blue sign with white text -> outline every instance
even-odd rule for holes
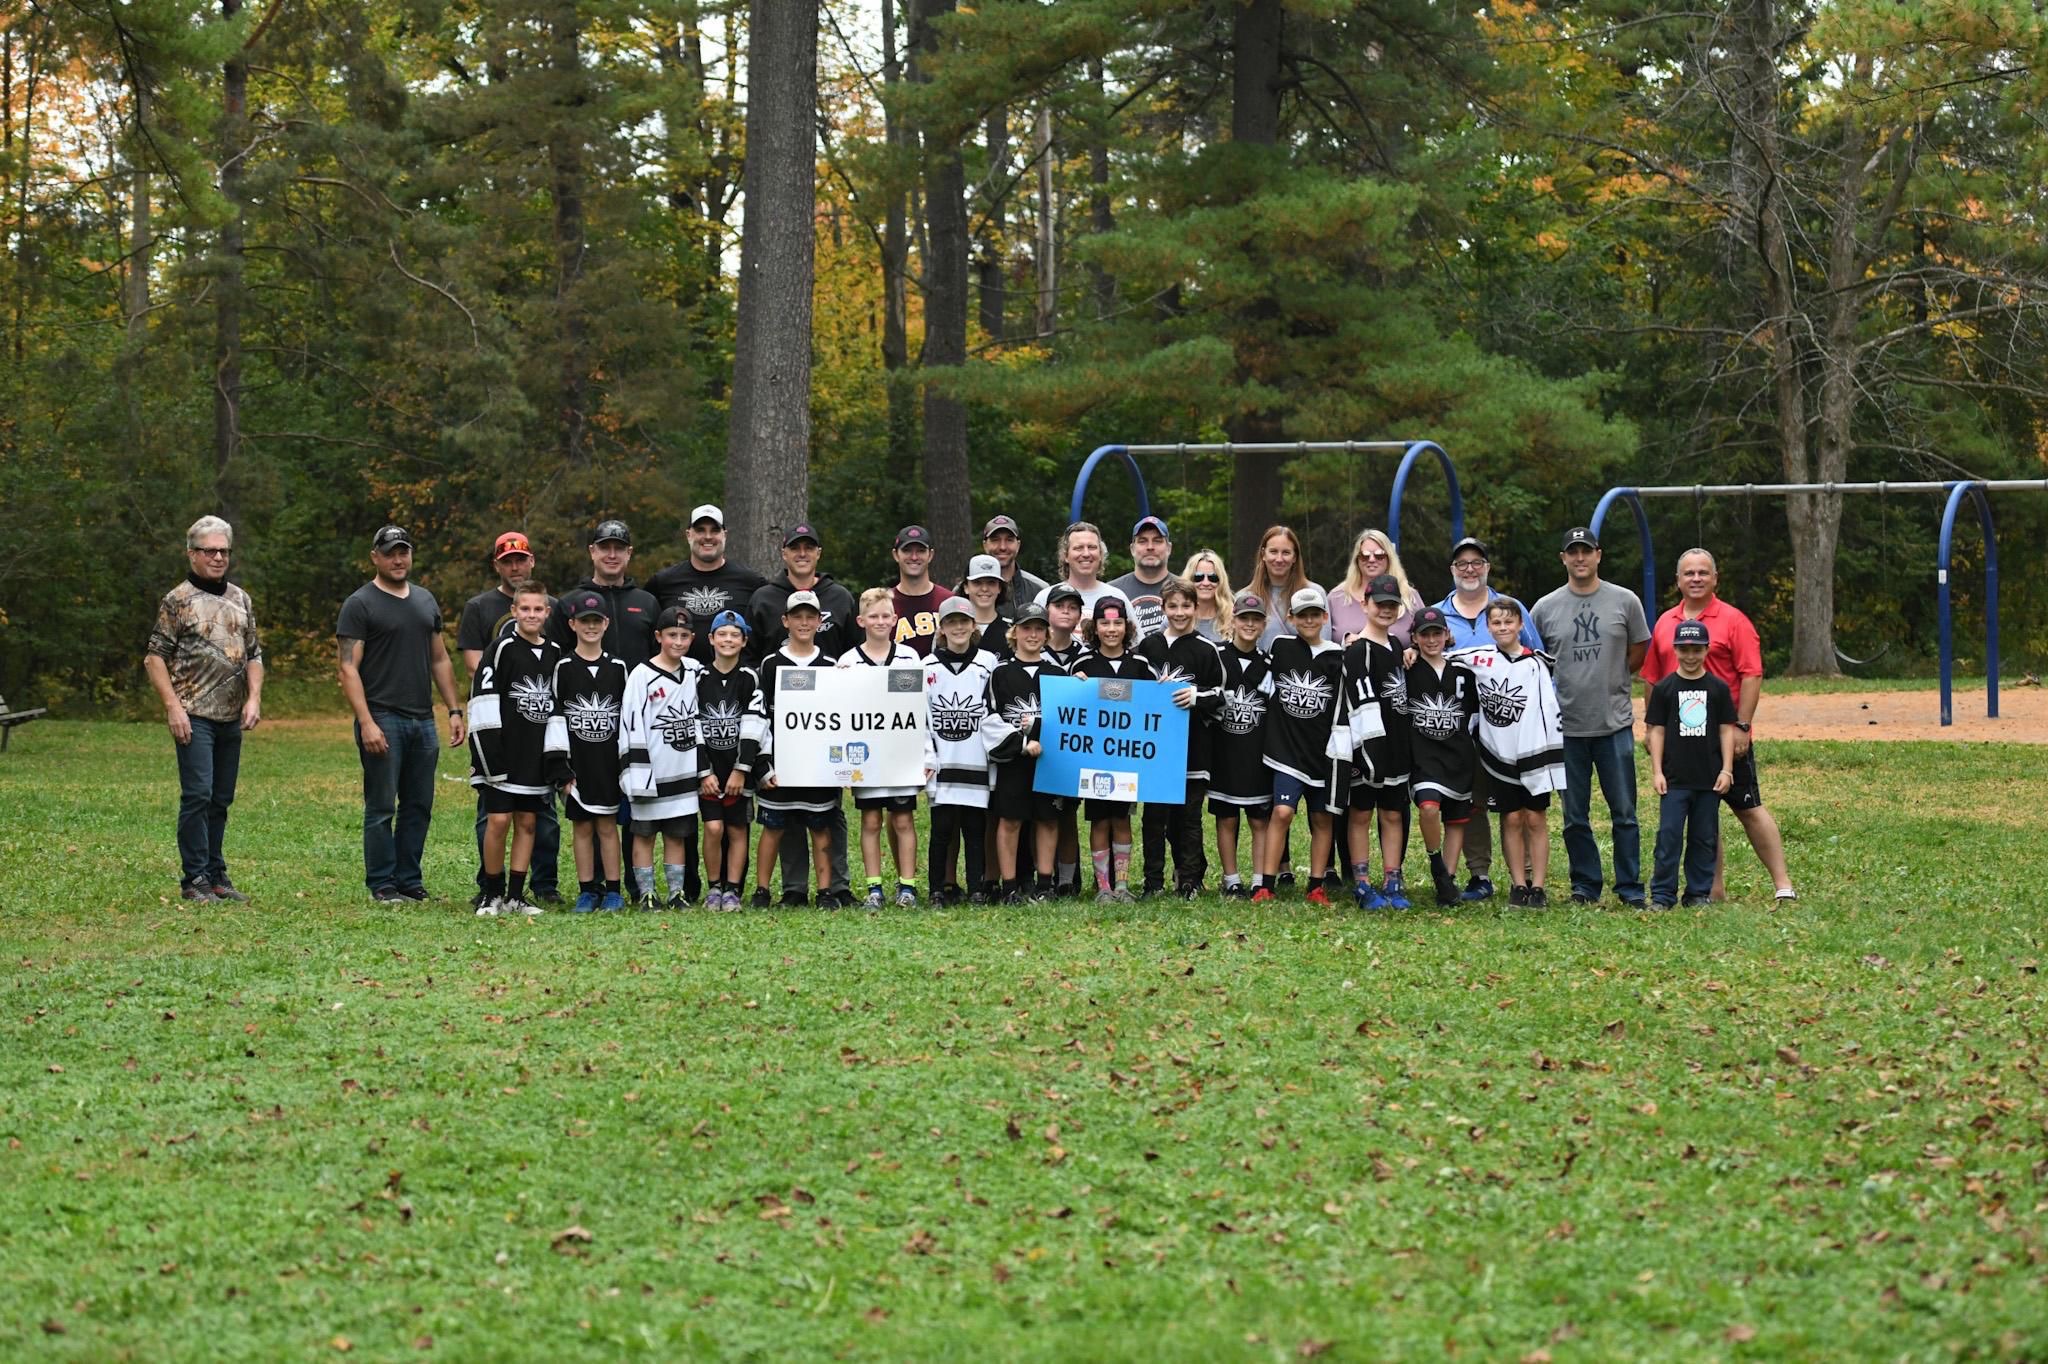
[[[1040,754],[1035,768],[1034,790],[1051,794],[1111,800],[1179,804],[1185,798],[1189,712],[1175,703],[1173,693],[1192,684],[1069,677],[1040,677]]]

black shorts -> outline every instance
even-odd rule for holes
[[[1467,823],[1473,809],[1471,800],[1445,797],[1433,793],[1428,795],[1418,795],[1415,803],[1419,809],[1437,808],[1442,822],[1448,826]]]
[[[1523,810],[1546,811],[1549,807],[1552,798],[1549,793],[1537,794],[1532,793],[1518,783],[1505,782],[1496,779],[1491,782],[1487,801],[1489,810],[1504,814]]]
[[[834,812],[829,810],[778,809],[763,805],[759,810],[759,823],[764,830],[800,829],[814,832],[831,829]]]
[[[1134,802],[1089,798],[1085,802],[1085,816],[1092,823],[1119,819],[1130,820],[1136,807]]]
[[[634,830],[635,836],[653,839],[657,834],[666,839],[682,841],[695,839],[697,816],[685,815],[662,820],[650,820],[643,818],[635,822]]]
[[[1063,798],[1031,789],[1036,764],[1011,762],[997,765],[989,808],[997,819],[1050,823],[1058,820],[1065,806]]]
[[[1355,812],[1384,811],[1404,811],[1408,804],[1406,784],[1395,786],[1376,786],[1360,783],[1350,787],[1348,809]]]
[[[1757,808],[1763,804],[1759,784],[1754,745],[1749,751],[1736,757],[1732,769],[1732,785],[1722,798],[1729,809],[1739,811]]]
[[[860,811],[881,810],[898,813],[915,812],[917,798],[915,794],[905,795],[865,795],[856,790],[854,797],[855,808]]]
[[[484,813],[488,815],[502,815],[516,813],[540,814],[549,808],[550,797],[545,794],[521,794],[507,792],[492,786],[487,785],[478,788]]]
[[[1208,812],[1218,820],[1243,816],[1255,822],[1264,822],[1272,816],[1272,804],[1270,799],[1253,804],[1240,804],[1212,799],[1208,803]]]
[[[743,793],[732,797],[709,801],[700,800],[700,816],[705,822],[744,826],[752,823],[752,803],[750,798]]]
[[[599,812],[588,809],[579,802],[573,793],[565,793],[563,799],[563,816],[572,822],[591,822],[602,819],[617,821],[617,812]]]

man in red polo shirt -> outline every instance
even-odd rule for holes
[[[1680,621],[1704,621],[1710,636],[1706,670],[1726,684],[1736,700],[1737,727],[1733,784],[1723,799],[1735,813],[1757,855],[1774,881],[1778,901],[1797,899],[1787,868],[1781,834],[1774,818],[1762,803],[1750,727],[1760,697],[1763,671],[1758,633],[1745,614],[1717,598],[1718,570],[1712,553],[1696,547],[1680,555],[1676,573],[1681,600],[1657,619],[1640,674],[1652,686],[1676,670],[1674,635]],[[1725,899],[1725,857],[1717,857],[1712,899]]]

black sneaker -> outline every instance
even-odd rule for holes
[[[1707,896],[1698,896],[1686,895],[1681,898],[1680,907],[1689,908],[1711,904],[1711,898]]]
[[[213,899],[234,902],[247,902],[251,897],[234,887],[227,877],[224,876],[211,884],[210,889]]]
[[[1180,887],[1176,892],[1179,899],[1185,902],[1193,902],[1200,896],[1202,887],[1197,886]]]
[[[1548,904],[1546,888],[1539,886],[1529,886],[1524,893],[1524,906],[1528,908],[1547,908]]]
[[[1655,911],[1668,911],[1674,908],[1674,901],[1659,898],[1651,900],[1647,907]]]
[[[1447,875],[1436,880],[1434,885],[1436,902],[1440,907],[1449,907],[1462,903],[1462,896],[1455,877]]]
[[[1591,895],[1574,890],[1570,897],[1570,903],[1576,906],[1590,906],[1598,903],[1600,897],[1596,894]]]
[[[379,888],[371,893],[371,900],[378,903],[410,903],[409,898],[396,888],[387,886]],[[213,898],[209,892],[208,899]]]
[[[1272,887],[1277,891],[1293,889],[1296,885],[1296,875],[1290,870],[1278,872]]]
[[[468,907],[474,910],[479,909],[490,903],[495,897],[480,888],[469,900]]]
[[[220,898],[215,894],[211,885],[204,877],[180,884],[180,897],[184,900],[200,903],[216,902]]]
[[[1001,903],[1007,906],[1021,906],[1026,903],[1026,897],[1023,889],[1012,889],[1003,893]]]
[[[691,898],[684,893],[672,893],[664,903],[664,908],[674,911],[691,909],[693,903]]]
[[[1528,903],[1528,890],[1520,884],[1511,884],[1508,896],[1508,903],[1510,907],[1525,907]]]
[[[765,887],[757,886],[748,902],[753,909],[766,909],[771,908],[773,902],[769,890]]]
[[[431,899],[429,892],[423,887],[402,888],[397,892],[403,899],[413,902],[425,902]]]
[[[530,892],[529,899],[534,902],[546,906],[560,906],[563,902],[563,898],[557,890],[551,889],[544,892]],[[426,897],[423,891],[417,898],[423,899]]]
[[[966,897],[966,905],[978,907],[986,906],[991,903],[990,896],[982,890],[977,889],[968,893]]]
[[[1220,889],[1220,896],[1226,900],[1247,900],[1250,895],[1250,888],[1241,882],[1235,884],[1229,883],[1223,884]]]
[[[1491,899],[1497,892],[1489,877],[1474,875],[1468,881],[1460,898],[1467,901],[1481,901]]]

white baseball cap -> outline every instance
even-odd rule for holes
[[[690,516],[688,524],[694,526],[697,522],[708,519],[714,522],[722,529],[724,525],[724,516],[722,510],[714,504],[702,504],[694,508]]]
[[[1290,614],[1312,609],[1327,612],[1328,604],[1324,591],[1318,585],[1310,584],[1296,591],[1291,597],[1289,606]]]

